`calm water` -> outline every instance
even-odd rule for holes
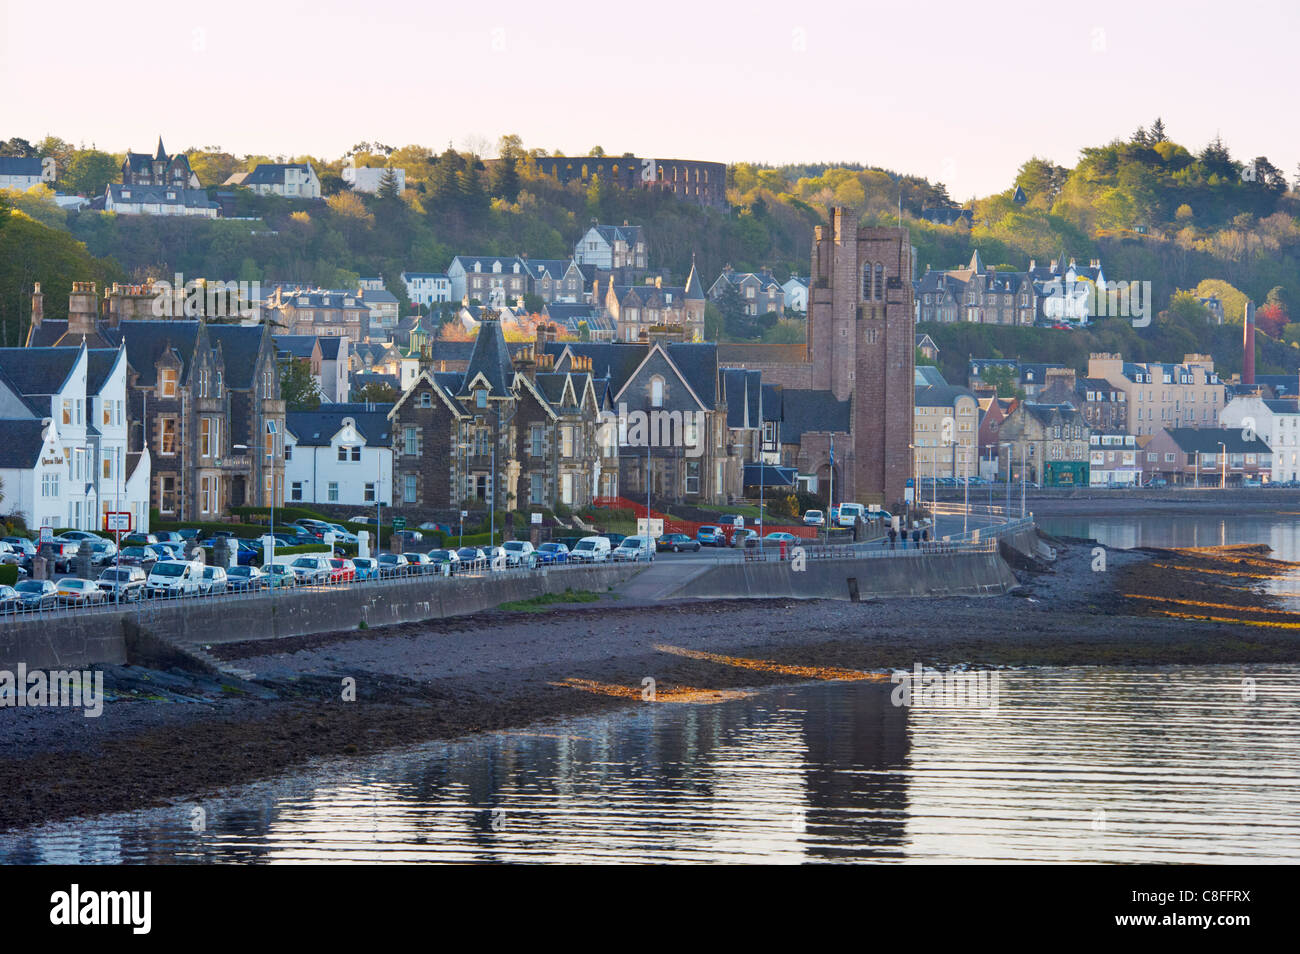
[[[491,734],[460,743],[427,745],[378,758],[334,763],[202,802],[207,830],[192,831],[193,803],[0,835],[0,862],[397,861],[965,861],[1256,862],[1300,860],[1300,668],[1194,667],[1143,671],[1096,669],[1002,671],[997,712],[893,707],[887,683],[826,683],[777,689],[717,704],[659,705],[520,732]],[[1242,691],[1245,676],[1255,679],[1253,701]]]

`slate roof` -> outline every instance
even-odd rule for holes
[[[933,386],[940,387],[947,386],[948,382],[942,375],[938,368],[928,365],[915,365],[914,370],[914,386]]]
[[[289,354],[296,358],[309,359],[312,354],[318,340],[317,336],[309,335],[274,335],[272,341],[279,352]]]
[[[46,416],[50,411],[48,401],[35,400],[58,393],[67,381],[79,358],[80,349],[47,347],[43,348],[0,348],[0,376],[24,401],[37,415]]]
[[[1288,414],[1293,414],[1300,413],[1300,408],[1295,400],[1264,399],[1263,404],[1275,413]]]
[[[503,397],[508,395],[513,373],[510,351],[506,344],[500,321],[484,319],[481,323],[458,395],[464,396],[471,394],[469,386],[480,373],[487,381],[490,396]]]
[[[743,483],[745,487],[762,485],[770,487],[794,486],[797,479],[797,468],[781,467],[769,464],[745,463],[743,470]]]
[[[915,406],[934,407],[953,407],[958,398],[965,396],[974,400],[974,393],[964,387],[944,385],[940,386],[927,385],[914,387],[914,402]]]
[[[0,176],[42,176],[42,159],[38,157],[30,158],[8,157],[0,157]]]
[[[394,405],[390,403],[340,403],[322,405],[317,411],[287,412],[286,417],[286,427],[296,437],[298,445],[311,446],[328,446],[332,437],[343,428],[343,418],[352,418],[358,431],[369,446],[388,446],[390,442],[390,428],[388,416]]]
[[[401,390],[400,382],[397,376],[370,372],[359,372],[350,376],[350,388],[354,394],[369,385],[374,384],[391,388],[400,394]]]
[[[97,395],[104,387],[119,358],[119,350],[115,348],[106,348],[102,349],[88,349],[87,382],[87,396]]]
[[[199,323],[194,320],[125,320],[107,332],[113,345],[125,340],[128,361],[132,369],[138,373],[137,386],[150,387],[156,384],[156,363],[166,350],[176,355],[182,366],[181,380],[184,380],[194,353]]]
[[[224,362],[226,386],[238,390],[246,390],[252,387],[257,357],[260,350],[263,331],[263,326],[221,325],[211,325],[206,328],[213,350],[220,349]]]
[[[1224,443],[1227,454],[1239,453],[1272,453],[1272,451],[1258,435],[1251,441],[1245,440],[1243,428],[1167,428],[1166,431],[1180,449],[1185,452],[1198,453],[1219,453],[1219,445]]]
[[[337,336],[327,335],[317,339],[320,345],[323,360],[329,361],[338,359],[341,345],[344,339],[343,336]]]
[[[38,418],[33,420],[0,420],[0,469],[30,470],[38,463],[40,453],[44,445],[44,425],[42,419]]]
[[[782,389],[783,416],[781,430],[781,443],[786,444],[799,444],[805,433],[818,432],[849,433],[850,420],[850,401],[837,401],[832,391]]]
[[[781,388],[775,385],[762,384],[762,416],[764,421],[781,421],[783,417],[783,402],[782,398],[783,392]]]
[[[241,184],[245,186],[258,185],[283,185],[286,171],[295,168],[306,172],[311,168],[309,163],[259,163],[255,169],[244,178]]]
[[[207,193],[200,189],[179,188],[172,186],[141,185],[110,183],[107,188],[115,204],[153,204],[169,206],[182,206],[186,208],[216,209],[218,204],[209,199]]]

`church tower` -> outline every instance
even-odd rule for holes
[[[856,213],[844,208],[834,208],[828,225],[815,228],[808,307],[808,358],[812,367],[812,388],[831,391],[838,400],[851,400],[851,422],[854,457],[852,471],[843,474],[845,498],[867,503],[875,501],[889,507],[903,499],[906,479],[912,475],[911,443],[913,434],[915,327],[913,304],[911,245],[906,228],[861,228]]]

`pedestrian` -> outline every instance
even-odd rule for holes
[[[914,528],[911,534],[914,547],[919,548],[921,537],[920,529]]]
[[[892,527],[890,527],[888,534],[891,550],[896,548],[897,531]]]
[[[929,539],[928,528],[922,530],[922,534],[921,538],[923,543],[928,543]]]

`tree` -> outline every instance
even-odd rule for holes
[[[322,395],[318,384],[311,370],[310,364],[306,359],[290,358],[280,363],[280,373],[281,395],[289,411],[313,411],[320,407]]]
[[[74,151],[68,161],[66,168],[58,169],[59,180],[65,191],[82,196],[95,196],[103,194],[108,183],[116,180],[121,166],[115,157],[95,149]]]
[[[1007,398],[1011,397],[1024,398],[1024,392],[1017,385],[1017,378],[1016,373],[1012,367],[1004,365],[996,365],[985,368],[980,377],[983,383],[995,388],[998,397]]]
[[[380,179],[379,185],[377,191],[377,198],[381,200],[389,200],[400,199],[401,194],[398,188],[398,183],[395,171],[391,168],[386,168]]]
[[[352,398],[354,402],[359,403],[371,402],[376,403],[395,403],[400,395],[390,386],[377,383],[370,383],[352,392]]]
[[[35,158],[38,154],[37,149],[27,140],[15,137],[0,143],[0,156],[4,157],[25,158]]]
[[[1161,118],[1157,117],[1150,129],[1148,136],[1149,141],[1152,145],[1168,141],[1165,127]]]

